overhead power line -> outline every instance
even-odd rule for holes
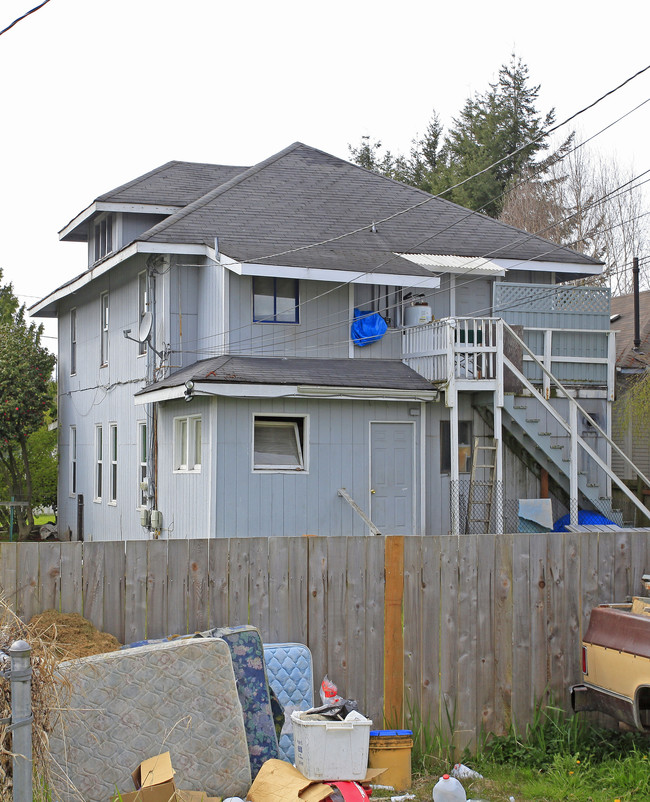
[[[9,25],[7,27],[0,31],[0,35],[4,34],[12,28],[19,22],[37,11],[49,2],[51,0],[44,0],[44,1],[16,19]]]

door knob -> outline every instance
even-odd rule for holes
[[[376,493],[375,489],[371,489],[370,492],[371,494],[375,494]]]

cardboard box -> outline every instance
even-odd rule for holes
[[[295,768],[287,762],[275,759],[270,759],[264,763],[250,789],[247,798],[250,802],[320,802],[330,796],[333,790],[331,786],[321,783],[313,782],[305,777]]]
[[[250,802],[319,802],[328,798],[333,792],[333,787],[325,783],[311,781],[290,764],[282,760],[270,759],[264,763],[250,789],[246,799]],[[362,782],[368,783],[375,779],[386,770],[378,768],[368,770]]]
[[[119,793],[111,797],[111,802],[221,802],[222,797],[208,797],[205,792],[176,789],[174,781],[174,771],[172,767],[170,753],[166,752],[143,761],[132,773],[132,779],[136,790],[132,792]]]

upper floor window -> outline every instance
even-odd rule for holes
[[[73,375],[77,373],[77,312],[76,308],[70,310],[70,374]]]
[[[109,320],[109,296],[108,292],[103,292],[100,297],[100,312],[101,316],[100,323],[101,349],[100,360],[100,364],[104,365],[108,364],[108,342]]]
[[[113,216],[109,214],[97,220],[94,225],[94,260],[97,261],[113,251],[114,250],[113,241]]]
[[[147,284],[147,275],[146,271],[143,271],[138,274],[138,295],[139,325],[141,324],[144,316],[148,309]],[[138,350],[138,355],[142,355],[146,353],[147,347],[146,341],[139,343]]]
[[[297,279],[265,277],[255,276],[253,280],[253,321],[269,323],[288,323],[295,324],[299,323],[299,284]]]
[[[201,471],[201,416],[177,417],[174,422],[174,471]]]

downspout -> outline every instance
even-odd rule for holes
[[[156,402],[146,403],[145,412],[147,427],[147,473],[148,485],[147,492],[150,510],[157,509],[157,484],[155,452],[157,447],[156,424]],[[148,296],[152,314],[152,327],[150,345],[147,349],[147,385],[153,384],[155,376],[155,361],[157,346],[156,336],[157,332],[156,305],[156,268],[148,258],[147,263]]]

